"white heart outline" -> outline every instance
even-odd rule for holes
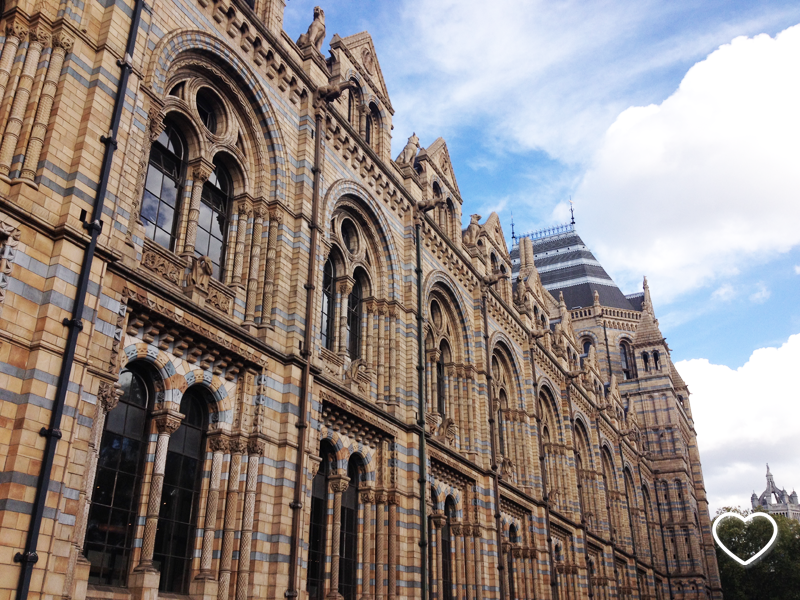
[[[736,561],[742,566],[746,568],[753,566],[759,561],[766,556],[766,553],[772,549],[777,539],[779,531],[777,523],[772,516],[767,513],[761,512],[755,512],[745,517],[733,512],[727,512],[718,516],[715,520],[712,529],[712,535],[716,543],[725,553]],[[769,542],[758,552],[747,560],[743,560],[729,550],[720,540],[717,534],[717,525],[724,519],[729,517],[734,517],[745,523],[752,521],[755,517],[763,517],[770,521],[773,527],[773,534]]]

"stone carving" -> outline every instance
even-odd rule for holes
[[[180,281],[181,273],[177,266],[170,261],[151,250],[145,250],[142,260],[142,265],[149,270],[161,275],[165,279],[177,285]]]
[[[230,450],[231,454],[245,454],[248,449],[248,445],[247,440],[240,438],[230,441]]]
[[[109,382],[101,381],[99,385],[97,396],[97,400],[106,412],[109,412],[115,408],[124,393],[118,382],[111,383]]]
[[[211,287],[207,301],[209,303],[216,308],[227,314],[230,309],[230,298],[220,291]]]
[[[344,476],[333,476],[329,478],[329,488],[332,493],[342,493],[347,490],[350,481],[348,477]]]
[[[478,214],[474,214],[470,216],[471,221],[463,235],[463,242],[467,245],[474,245],[477,241],[480,231],[480,227],[479,222],[482,217]]]
[[[11,274],[17,246],[22,232],[16,227],[4,221],[0,220],[0,250],[0,304],[4,303],[8,283],[8,279]]]
[[[320,53],[322,50],[322,45],[326,34],[325,23],[324,10],[318,6],[314,8],[314,18],[308,29],[307,33],[301,34],[297,41],[298,47],[302,48],[308,46],[314,46]]]
[[[258,456],[263,456],[265,449],[265,442],[260,439],[256,438],[250,440],[248,444],[248,454],[251,456],[257,455]]]
[[[209,439],[209,447],[211,451],[215,453],[217,452],[226,453],[229,448],[229,442],[227,438],[217,435]]]
[[[155,420],[156,426],[159,434],[164,434],[171,435],[179,428],[182,421],[183,415],[173,414],[164,414],[156,416]]]
[[[206,256],[202,256],[193,258],[190,283],[202,291],[207,291],[208,289],[210,278],[213,271],[212,263],[210,257]]]
[[[369,378],[366,373],[367,365],[363,359],[356,359],[351,362],[345,373],[345,382],[349,384],[352,391],[356,391],[363,394],[367,394],[367,385],[369,382]]]
[[[361,54],[362,56],[362,63],[368,74],[373,75],[375,74],[375,61],[374,57],[371,52],[368,48],[364,47]]]
[[[414,132],[409,138],[406,145],[398,157],[396,162],[399,164],[413,164],[414,159],[416,158],[417,152],[420,147],[419,139]]]

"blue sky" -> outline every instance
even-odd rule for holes
[[[497,210],[510,239],[512,212],[517,234],[566,221],[570,196],[574,200],[578,231],[626,294],[640,289],[642,276],[647,274],[661,326],[691,390],[701,450],[720,457],[736,441],[714,428],[714,414],[735,408],[743,411],[752,401],[741,389],[760,396],[765,380],[787,381],[776,365],[800,360],[800,341],[791,343],[800,326],[800,110],[800,2],[566,1],[401,0],[392,2],[332,0],[324,3],[328,43],[334,32],[344,36],[366,30],[371,33],[394,109],[393,154],[398,154],[413,130],[425,147],[441,136],[446,139],[464,201],[464,218]],[[800,462],[779,448],[782,435],[773,434],[777,446],[734,470],[721,462],[704,464],[709,492],[718,504],[741,498],[744,488],[763,484],[763,454],[777,477],[800,487]],[[294,40],[307,29],[316,2],[288,0],[283,26]],[[800,404],[800,397],[786,386],[775,389],[773,404]],[[777,427],[791,439],[800,429],[764,421],[763,428]],[[772,348],[779,359],[770,361],[758,350]]]

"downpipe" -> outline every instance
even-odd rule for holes
[[[116,94],[109,134],[100,138],[105,147],[98,190],[94,200],[93,212],[89,221],[84,221],[83,226],[91,236],[83,257],[71,317],[64,319],[63,324],[68,330],[63,360],[57,383],[49,428],[42,428],[38,434],[46,439],[45,446],[25,548],[14,556],[14,561],[21,564],[16,596],[16,600],[27,600],[34,566],[38,561],[37,548],[58,440],[62,438],[61,425],[78,338],[83,328],[82,314],[86,299],[91,270],[98,238],[102,228],[101,217],[115,151],[117,147],[117,136],[130,75],[144,0],[135,0],[134,8],[124,58],[118,61],[121,71],[120,81]]]

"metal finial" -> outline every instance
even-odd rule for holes
[[[512,236],[512,240],[513,244],[517,244],[515,243],[517,242],[514,228],[513,211],[511,213],[511,222]]]
[[[570,201],[571,223],[573,225],[575,225],[574,210],[574,206],[570,195]]]

